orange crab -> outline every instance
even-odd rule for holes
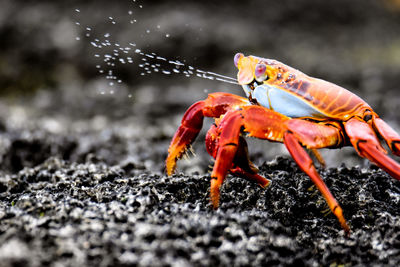
[[[265,188],[271,181],[257,174],[258,170],[249,159],[245,135],[275,142],[282,142],[299,166],[312,180],[325,198],[330,209],[338,219],[344,230],[349,234],[350,230],[343,215],[341,208],[318,173],[311,158],[304,148],[311,150],[320,162],[324,162],[316,150],[322,148],[336,148],[352,145],[361,157],[367,158],[395,178],[400,180],[400,165],[395,161],[386,155],[386,151],[380,144],[379,137],[383,139],[394,154],[400,157],[400,136],[374,112],[368,104],[356,95],[339,86],[323,80],[310,77],[299,71],[277,61],[238,53],[234,58],[234,62],[239,71],[237,77],[248,98],[221,92],[209,94],[208,98],[194,104],[188,109],[183,117],[181,125],[176,132],[170,144],[166,161],[166,170],[169,177],[175,170],[177,161],[195,139],[202,127],[204,117],[214,117],[215,122],[206,135],[206,147],[209,154],[216,159],[211,176],[210,198],[214,209],[219,207],[220,188],[228,172],[255,182]]]

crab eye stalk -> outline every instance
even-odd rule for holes
[[[235,53],[234,59],[234,63],[236,67],[238,67],[238,63],[240,58],[244,57],[245,56],[241,53],[237,53],[236,55]]]
[[[255,70],[255,78],[257,82],[262,82],[268,78],[267,73],[266,75],[266,70],[267,68],[265,64],[260,63],[256,65]]]

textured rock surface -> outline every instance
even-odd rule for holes
[[[324,200],[312,187],[312,182],[302,174],[291,160],[280,158],[261,166],[262,172],[273,180],[272,186],[265,190],[238,178],[229,178],[223,187],[221,208],[215,212],[210,207],[207,191],[209,176],[193,175],[189,176],[179,175],[169,178],[127,166],[109,166],[101,162],[69,163],[53,158],[34,168],[24,169],[17,174],[1,177],[1,198],[0,229],[1,237],[0,258],[6,266],[20,265],[39,266],[58,263],[71,266],[144,265],[258,265],[264,264],[271,265],[371,265],[378,264],[394,266],[400,264],[400,241],[399,182],[393,180],[380,170],[372,169],[362,171],[358,168],[343,167],[322,171],[325,180],[341,204],[352,229],[351,237],[346,237],[332,214],[324,216],[321,211],[326,208]]]

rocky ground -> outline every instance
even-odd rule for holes
[[[86,26],[90,24],[94,31],[124,38],[161,55],[174,55],[197,67],[232,76],[236,74],[231,60],[236,51],[277,58],[306,72],[346,86],[367,100],[395,129],[400,130],[399,104],[399,17],[397,1],[336,1],[329,4],[311,0],[270,2],[260,1],[236,1],[214,6],[212,1],[199,4],[195,1],[156,1],[143,7],[137,18],[143,22],[133,32],[128,23],[121,23],[128,10],[139,11],[121,0],[121,6],[103,0],[95,3],[76,1],[5,1],[0,13],[0,46],[0,84],[2,88],[0,102],[0,258],[1,266],[258,266],[400,266],[400,183],[378,168],[359,158],[352,148],[323,152],[329,168],[318,170],[343,209],[352,231],[347,238],[334,216],[326,211],[325,201],[309,179],[287,155],[283,146],[250,140],[250,154],[264,175],[273,181],[267,189],[229,175],[222,189],[220,210],[212,211],[208,197],[210,156],[205,152],[203,131],[194,145],[196,153],[190,160],[180,162],[178,174],[167,178],[162,170],[169,142],[185,109],[192,103],[217,90],[241,94],[237,86],[180,75],[139,74],[142,70],[135,64],[119,65],[112,70],[124,81],[119,87],[109,87],[110,79],[99,74]],[[100,24],[112,14],[120,27],[110,29]],[[137,31],[145,31],[147,26],[153,32],[141,38]],[[164,32],[154,33],[157,23]],[[83,32],[76,28],[79,19]],[[82,36],[79,43],[75,35]],[[101,57],[108,52],[101,50]]]

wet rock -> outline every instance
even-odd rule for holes
[[[261,172],[273,180],[273,184],[265,190],[242,179],[229,177],[222,189],[221,208],[215,211],[210,208],[207,191],[210,176],[187,176],[177,175],[169,177],[151,174],[127,175],[121,167],[89,162],[80,164],[51,159],[32,169],[25,169],[11,177],[6,190],[0,194],[1,204],[4,210],[0,224],[1,241],[0,256],[8,266],[21,263],[33,266],[64,259],[70,264],[93,265],[127,265],[131,264],[148,265],[173,265],[179,262],[184,265],[245,265],[250,263],[255,265],[276,264],[324,265],[339,264],[361,265],[370,264],[398,264],[400,247],[398,239],[400,213],[397,207],[399,183],[380,170],[362,170],[355,168],[327,169],[321,173],[343,208],[352,229],[351,237],[346,237],[332,213],[325,216],[321,213],[325,206],[323,199],[312,187],[311,181],[295,167],[292,160],[283,158],[261,165]],[[17,245],[31,253],[25,253],[20,250],[10,254],[6,252]],[[24,190],[14,190],[16,184],[23,184]],[[373,188],[353,192],[353,187]],[[46,173],[46,179],[33,179],[28,177],[39,177]]]

